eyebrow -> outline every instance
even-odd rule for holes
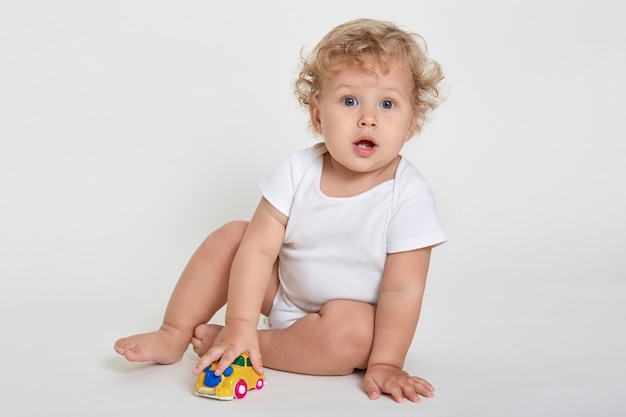
[[[349,84],[344,82],[344,83],[338,85],[332,90],[337,90],[343,88],[364,88],[357,84]],[[386,87],[382,86],[380,87],[374,87],[376,88],[384,90],[397,91],[401,91],[394,87]]]
[[[344,89],[357,89],[361,88],[360,86],[343,83],[330,90],[330,91],[334,92],[338,90]],[[401,92],[403,91],[396,88],[390,87],[379,87],[380,90],[384,90],[393,93],[397,94],[404,97],[406,95]]]

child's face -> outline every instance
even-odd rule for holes
[[[411,98],[413,83],[410,73],[396,65],[391,65],[388,73],[383,73],[377,61],[373,59],[366,60],[367,68],[374,69],[373,73],[354,63],[346,62],[338,72],[325,78],[322,82],[319,95],[311,103],[309,107],[314,128],[318,134],[322,135],[331,156],[344,167],[355,172],[370,172],[384,168],[397,157],[404,143],[414,135],[416,118]]]

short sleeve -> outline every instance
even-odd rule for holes
[[[287,217],[289,217],[295,193],[306,170],[312,162],[326,151],[325,144],[321,143],[306,149],[293,152],[279,162],[272,172],[269,177],[260,184],[260,188],[263,196],[270,204]]]
[[[394,205],[391,211],[387,235],[387,253],[393,253],[407,251],[437,245],[445,242],[447,238],[439,217],[437,210],[435,198],[430,188],[417,169],[411,166],[408,174],[398,179],[396,185],[398,189],[394,190]]]

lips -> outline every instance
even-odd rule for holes
[[[373,141],[366,139],[362,139],[364,140],[360,140],[354,144],[356,147],[362,150],[369,150],[373,149],[376,145]]]
[[[363,156],[369,156],[373,154],[377,149],[377,145],[373,138],[367,137],[360,137],[357,141],[353,143],[354,148],[358,155]]]

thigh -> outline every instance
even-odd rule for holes
[[[259,333],[259,339],[264,365],[270,368],[303,374],[322,375],[345,375],[351,373],[356,369],[362,369],[367,367],[373,340],[375,312],[375,307],[366,303],[347,300],[334,300],[325,304],[319,312],[307,314],[286,328],[264,330]]]

